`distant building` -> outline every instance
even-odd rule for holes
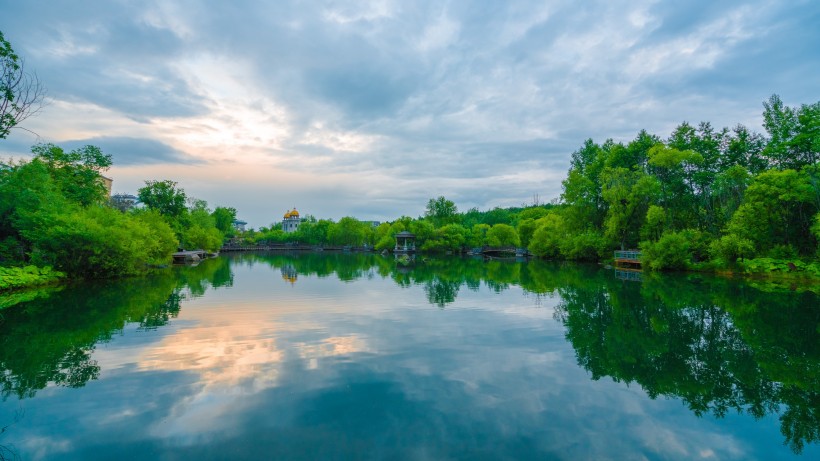
[[[380,224],[380,222],[378,221],[359,221],[362,222],[364,224],[368,225],[373,228],[377,228]]]
[[[109,197],[111,197],[112,186],[113,184],[113,179],[100,175],[100,177],[102,180],[103,184],[106,189],[108,198]]]
[[[248,223],[242,220],[235,219],[232,224],[235,230],[240,232],[244,232],[246,229],[245,227]]]
[[[138,197],[133,195],[129,194],[118,193],[111,196],[110,201],[111,205],[121,211],[125,212],[133,208],[139,201]]]
[[[301,219],[298,211],[294,207],[292,210],[285,213],[282,223],[282,230],[287,233],[295,232],[298,228],[301,222]]]
[[[406,254],[411,253],[415,253],[416,249],[415,244],[415,234],[411,233],[407,231],[402,231],[395,235],[396,244],[394,249],[394,253],[402,253]]]

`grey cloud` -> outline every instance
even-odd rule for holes
[[[157,140],[142,138],[118,137],[100,137],[81,140],[74,140],[61,143],[64,148],[72,149],[86,145],[94,145],[101,148],[104,153],[111,155],[115,166],[124,166],[154,164],[166,164],[170,163],[181,164],[194,164],[203,163],[199,159],[189,156]]]
[[[11,27],[17,51],[23,55],[43,56],[35,62],[29,57],[29,66],[35,69],[54,99],[88,102],[120,112],[129,117],[139,120],[154,116],[190,116],[204,113],[204,103],[173,70],[174,62],[184,50],[182,41],[169,30],[150,26],[139,19],[140,10],[128,10],[107,1],[78,8],[75,2],[58,2],[45,8],[39,7],[34,1],[20,6],[18,15],[36,17],[43,26],[30,31],[30,25],[23,21]],[[59,47],[66,47],[70,55],[66,57],[60,54]],[[25,53],[29,48],[35,53]]]
[[[581,7],[569,1],[531,2],[393,2],[381,16],[364,2],[264,2],[241,0],[234,2],[189,2],[172,6],[185,33],[144,22],[141,14],[155,5],[124,5],[116,3],[36,2],[19,2],[6,6],[13,23],[0,17],[0,26],[24,55],[67,34],[82,45],[93,45],[97,51],[65,60],[47,58],[33,63],[55,97],[99,104],[146,124],[151,117],[204,115],[212,104],[177,74],[177,60],[206,56],[230,66],[238,62],[249,87],[260,92],[260,98],[284,106],[291,135],[271,157],[287,158],[291,169],[315,175],[300,191],[314,209],[329,209],[332,218],[355,213],[401,215],[423,207],[426,193],[461,198],[484,209],[497,203],[519,203],[539,192],[543,198],[556,196],[561,185],[545,184],[540,191],[529,191],[535,184],[498,183],[498,175],[540,168],[551,177],[565,174],[570,154],[588,138],[630,140],[642,128],[665,138],[679,122],[707,120],[717,127],[745,123],[758,132],[762,100],[777,92],[790,104],[811,103],[817,99],[818,52],[820,7],[816,2],[698,2],[694,3],[599,1]],[[380,139],[367,151],[353,153],[335,149],[333,145],[304,145],[303,133],[317,125],[334,132],[351,132]],[[357,174],[373,206],[335,201],[339,197],[356,197],[360,190],[333,191],[331,200],[324,196],[324,174]],[[704,43],[715,54],[699,66],[677,57],[703,58],[704,49],[695,47],[693,57],[681,48],[718,21],[730,19],[738,34],[719,26]],[[370,181],[369,177],[393,177],[406,188],[393,190]],[[651,19],[643,26],[631,22],[642,11]]]

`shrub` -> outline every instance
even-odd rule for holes
[[[713,242],[710,246],[710,252],[713,259],[721,259],[729,264],[734,264],[738,258],[744,258],[753,255],[754,249],[754,245],[750,240],[740,237],[735,234],[728,234]]]
[[[589,230],[582,233],[561,239],[559,243],[561,254],[566,258],[571,260],[592,261],[597,261],[608,253],[606,240],[601,234],[593,230]]]
[[[63,278],[66,274],[54,270],[50,267],[24,266],[26,267],[0,267],[0,291],[33,286],[48,284]]]
[[[171,258],[166,237],[158,237],[159,233],[168,233],[168,226],[153,226],[113,208],[100,207],[76,208],[71,207],[63,212],[49,212],[40,216],[43,225],[23,231],[24,236],[33,243],[32,261],[40,265],[50,265],[75,277],[102,278],[136,274],[146,270],[146,265],[161,260],[165,262]]]
[[[563,218],[555,214],[550,214],[536,221],[536,228],[528,246],[530,252],[539,257],[552,258],[559,256],[560,252],[560,245],[565,233],[565,226]]]
[[[687,237],[684,232],[670,232],[668,231],[663,233],[658,242],[647,241],[641,242],[640,246],[642,253],[642,267],[652,270],[682,270],[688,268],[692,255],[690,247],[690,241]]]
[[[521,245],[518,234],[512,226],[503,223],[494,225],[487,231],[486,238],[487,244],[494,247],[515,246]]]

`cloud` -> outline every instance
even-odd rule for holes
[[[60,144],[67,149],[72,149],[87,145],[93,145],[101,148],[104,153],[112,155],[113,164],[120,166],[173,163],[192,164],[203,163],[201,159],[189,156],[159,141],[152,139],[124,137],[100,137],[80,140],[66,141]]]
[[[585,139],[630,141],[641,128],[665,137],[682,121],[711,121],[716,128],[742,123],[761,131],[761,101],[778,92],[788,104],[812,103],[819,91],[815,79],[805,77],[820,72],[818,52],[820,9],[816,2],[716,2],[596,1],[581,7],[570,1],[490,3],[478,7],[472,2],[277,2],[273,5],[253,0],[225,3],[153,1],[138,5],[107,2],[20,2],[4,7],[15,21],[0,21],[3,32],[47,85],[56,103],[31,124],[41,136],[55,143],[77,139],[110,138],[153,140],[168,147],[162,161],[187,162],[192,156],[216,165],[231,163],[258,170],[286,167],[300,178],[301,207],[322,209],[329,183],[338,187],[334,196],[355,196],[363,189],[383,194],[370,203],[423,207],[422,189],[462,199],[481,208],[524,201],[536,193],[549,200],[561,192],[553,178],[566,174],[570,155]],[[358,204],[334,203],[331,219],[363,210]],[[412,210],[389,210],[376,205],[366,213],[387,220]],[[540,169],[542,181],[507,181],[519,171]],[[250,184],[243,201],[252,202],[265,184]],[[268,224],[270,218],[257,212],[244,218],[254,225]],[[271,183],[266,195],[277,201],[278,188]],[[291,193],[279,208],[294,205]],[[225,195],[235,185],[221,183]]]

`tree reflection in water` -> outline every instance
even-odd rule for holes
[[[222,258],[205,261],[198,266],[159,272],[153,276],[112,281],[100,281],[42,293],[26,301],[2,310],[3,319],[0,323],[0,390],[4,400],[12,395],[22,398],[31,397],[49,384],[70,387],[83,387],[88,381],[99,378],[100,368],[91,355],[98,343],[108,342],[128,324],[137,323],[140,330],[152,330],[160,327],[179,314],[181,301],[187,297],[201,296],[209,287],[229,286],[233,281],[229,260]]]
[[[77,388],[100,375],[99,365],[90,357],[97,343],[108,341],[127,324],[136,322],[141,330],[159,329],[179,314],[181,303],[187,298],[202,296],[209,289],[233,285],[232,265],[267,265],[278,273],[285,267],[299,276],[334,277],[344,281],[376,276],[393,280],[400,287],[421,286],[428,302],[442,309],[454,302],[462,289],[476,291],[482,284],[496,293],[517,286],[530,293],[560,297],[555,316],[566,328],[566,337],[575,350],[578,363],[596,380],[607,377],[619,382],[639,384],[653,398],[661,396],[678,398],[697,415],[724,416],[733,411],[747,413],[757,418],[778,413],[785,442],[798,454],[806,444],[820,442],[820,304],[816,293],[703,276],[645,276],[642,282],[625,282],[599,267],[538,261],[522,262],[488,261],[471,258],[425,258],[406,266],[376,254],[299,253],[294,255],[247,253],[205,261],[198,266],[163,272],[152,277],[91,284],[27,296],[15,295],[24,302],[3,310],[0,325],[0,381],[3,396],[30,397],[50,383]]]

